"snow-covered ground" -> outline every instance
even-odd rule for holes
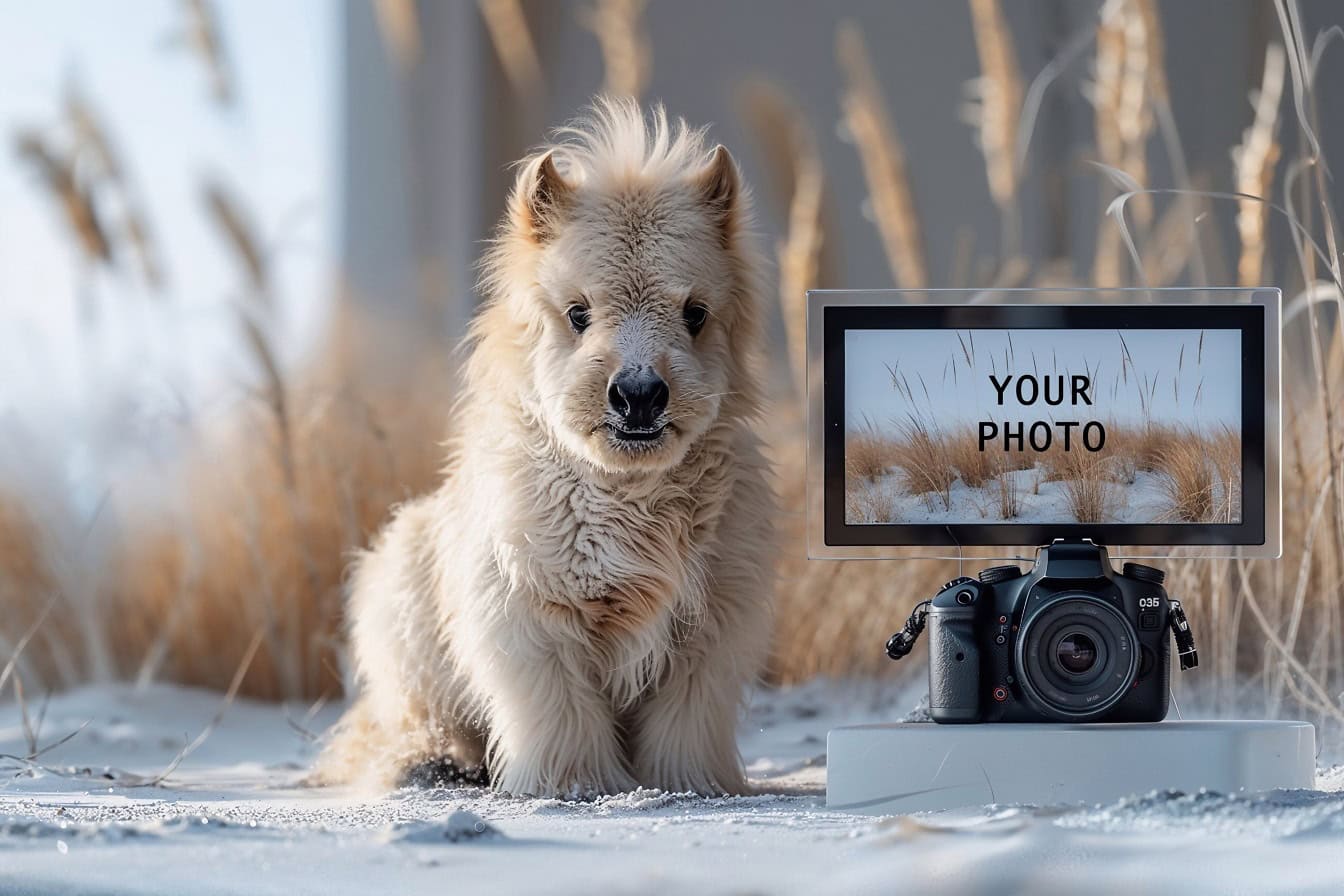
[[[370,802],[340,791],[302,789],[295,785],[316,749],[312,739],[337,718],[336,705],[318,711],[237,701],[193,752],[169,771],[174,758],[205,729],[221,705],[219,695],[176,687],[91,686],[52,699],[41,720],[34,762],[18,706],[0,705],[0,830],[0,893],[246,893],[721,892],[843,893],[957,891],[1056,893],[1159,892],[1344,892],[1344,773],[1325,769],[1315,791],[1248,796],[1149,794],[1106,806],[998,807],[912,817],[876,818],[829,812],[824,808],[825,732],[838,724],[897,719],[915,703],[915,693],[874,686],[818,684],[757,695],[741,734],[743,752],[760,795],[716,800],[646,791],[584,803],[502,798],[473,789],[398,792]],[[29,698],[30,729],[37,729],[40,705]]]
[[[853,486],[863,490],[863,498],[852,506],[862,510],[864,523],[906,522],[911,523],[974,523],[1003,520],[1000,501],[1000,485],[997,478],[977,488],[957,477],[949,491],[950,505],[945,507],[942,499],[932,493],[912,494],[906,490],[904,470],[896,465],[874,482]],[[1046,470],[1039,466],[1006,473],[1016,494],[1017,513],[1012,522],[1025,524],[1075,521],[1069,498],[1069,483],[1063,480],[1048,480]],[[1173,514],[1173,505],[1164,488],[1164,475],[1138,470],[1132,483],[1107,482],[1107,523],[1147,523],[1170,520]]]

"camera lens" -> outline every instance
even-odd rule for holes
[[[1071,632],[1060,640],[1056,648],[1056,658],[1060,666],[1068,672],[1081,675],[1090,670],[1095,664],[1097,657],[1097,648],[1092,639],[1082,632]]]
[[[1133,624],[1106,598],[1093,592],[1063,592],[1055,594],[1029,607],[1023,617],[1014,657],[1023,694],[1029,703],[1046,719],[1077,722],[1099,718],[1125,696],[1135,679],[1139,664],[1139,644]]]

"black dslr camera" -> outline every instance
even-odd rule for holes
[[[1166,596],[1161,569],[1126,562],[1120,575],[1114,572],[1105,549],[1088,541],[1057,541],[1039,550],[1034,568],[1024,575],[1017,566],[996,566],[980,572],[978,580],[962,577],[947,583],[933,599],[918,606],[903,630],[890,638],[886,651],[895,660],[907,655],[928,619],[930,714],[939,723],[1008,722],[1156,722],[1166,718],[1169,702],[1170,632],[1174,635],[1182,670],[1198,665],[1193,638],[1180,603]]]

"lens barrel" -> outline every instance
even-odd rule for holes
[[[1115,606],[1099,596],[1084,592],[1065,592],[1050,598],[1025,613],[1016,647],[1016,662],[1024,695],[1044,717],[1061,721],[1085,721],[1103,714],[1123,698],[1136,678],[1139,662],[1139,645],[1133,625]]]

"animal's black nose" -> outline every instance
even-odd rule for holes
[[[608,398],[611,407],[631,428],[651,428],[666,408],[670,395],[668,385],[651,367],[623,368],[609,381]]]

